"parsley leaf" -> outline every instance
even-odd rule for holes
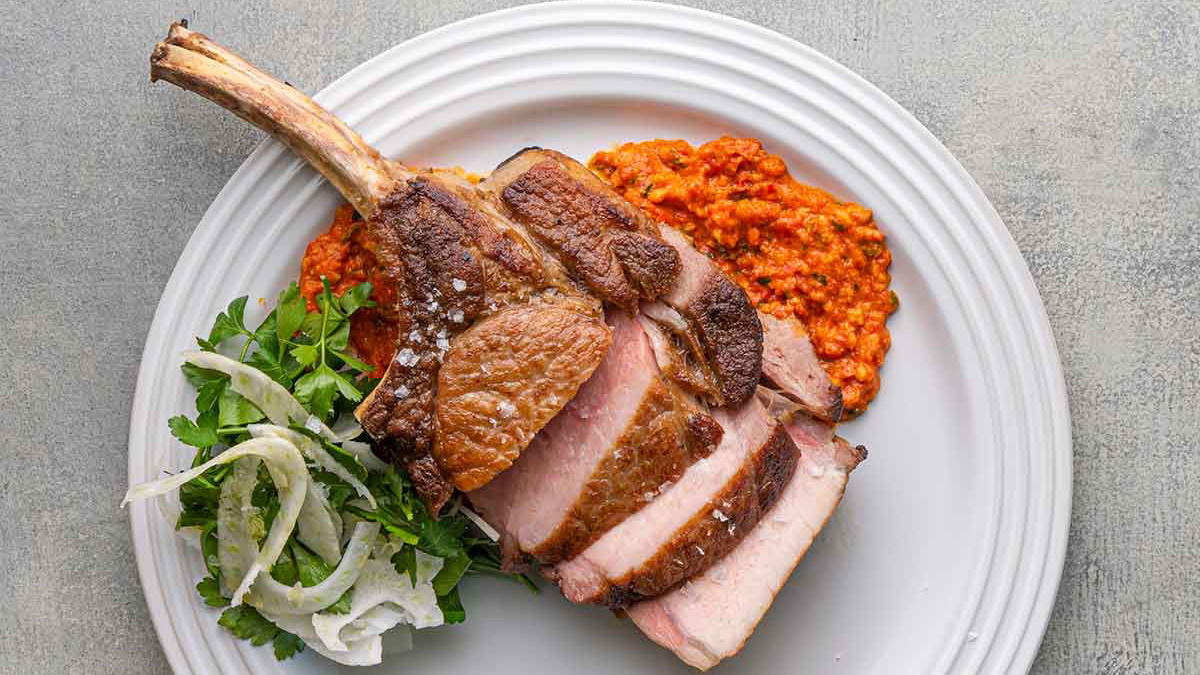
[[[371,284],[367,282],[355,286],[349,289],[340,296],[339,303],[344,313],[348,316],[352,314],[359,309],[365,307],[369,308],[377,305],[369,299],[373,289]]]
[[[290,546],[298,574],[298,579],[302,586],[307,587],[314,586],[325,580],[336,569],[318,556],[310,551],[303,545],[293,540]],[[322,611],[327,613],[340,614],[349,612],[351,591],[347,590],[332,605],[325,607]]]
[[[197,410],[203,413],[213,410],[226,389],[229,377],[225,376],[221,379],[215,379],[204,383],[198,390],[196,400]]]
[[[399,551],[392,556],[391,561],[397,572],[401,574],[408,574],[411,584],[415,587],[417,583],[416,571],[416,548],[412,546],[403,546]]]
[[[181,442],[187,445],[199,448],[211,447],[217,444],[218,438],[215,427],[202,427],[183,415],[178,415],[168,419],[168,425],[173,435]]]
[[[214,516],[210,522],[206,525],[201,535],[201,545],[202,553],[206,567],[210,575],[219,579],[220,571],[220,565],[218,548],[219,544],[217,533],[217,524]]]
[[[463,548],[461,540],[467,526],[467,520],[460,516],[454,517],[445,517],[439,520],[428,518],[421,521],[420,548],[430,554],[447,559],[455,557],[463,553]]]
[[[338,377],[328,366],[321,364],[317,369],[302,376],[295,383],[294,393],[297,399],[313,414],[319,418],[327,419],[332,408],[333,399],[338,391]],[[303,364],[305,359],[300,359]]]
[[[291,340],[307,315],[306,301],[300,293],[298,285],[294,282],[279,295],[276,311],[276,336],[281,343]]]
[[[436,596],[442,596],[447,595],[456,588],[458,583],[471,565],[471,559],[465,552],[461,552],[456,556],[444,559],[442,568],[434,578],[432,583]]]
[[[215,380],[222,381],[228,378],[225,374],[219,371],[201,368],[185,361],[181,366],[181,370],[188,381],[192,386],[198,389],[207,383]]]
[[[283,661],[301,652],[305,649],[305,644],[299,637],[286,631],[280,630],[273,639],[273,649],[276,660]]]
[[[203,579],[196,585],[196,589],[206,604],[215,607],[221,607],[228,606],[229,600],[221,595],[220,590],[220,585],[217,579],[210,576]]]
[[[218,314],[206,341],[201,341],[201,346],[210,351],[214,350],[219,344],[225,340],[238,335],[250,335],[244,324],[244,312],[248,297],[243,296],[233,300],[224,312]]]
[[[460,599],[458,587],[456,585],[450,592],[445,595],[437,597],[437,603],[442,611],[445,624],[451,624],[462,623],[465,619],[465,610]]]
[[[285,546],[282,550],[280,556],[272,567],[270,571],[271,576],[278,582],[287,586],[293,586],[299,580],[299,573],[297,563],[290,546]]]
[[[230,387],[226,386],[218,398],[218,427],[230,427],[243,426],[264,419],[265,415],[248,400],[235,392]]]
[[[243,604],[225,610],[218,620],[218,624],[226,628],[239,638],[248,640],[255,646],[260,646],[272,640],[280,632],[279,628],[269,621],[251,606]]]

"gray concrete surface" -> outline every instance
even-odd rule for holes
[[[1055,612],[1033,673],[1200,674],[1200,190],[1200,2],[1068,0],[972,3],[953,0],[847,0],[819,2],[708,0],[696,4],[773,27],[826,53],[876,83],[924,122],[957,156],[993,200],[1030,264],[1059,341],[1075,420],[1075,503],[1068,561]],[[216,192],[261,137],[246,126],[169,88],[151,89],[145,78],[147,53],[169,18],[184,16],[233,45],[253,45],[253,56],[310,92],[395,42],[446,23],[509,4],[492,0],[243,3],[239,0],[154,3],[146,0],[71,3],[0,0],[0,195],[0,285],[4,290],[0,355],[0,603],[0,673],[167,674],[137,582],[126,515],[116,508],[116,491],[125,481],[127,421],[140,353],[157,299],[189,234]]]

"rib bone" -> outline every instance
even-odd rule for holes
[[[157,44],[151,58],[151,81],[164,80],[208,98],[269,133],[288,146],[327,178],[366,219],[376,211],[379,202],[396,187],[397,182],[411,176],[412,172],[397,163],[385,159],[344,123],[300,92],[259,69],[180,22],[171,26],[166,40]]]

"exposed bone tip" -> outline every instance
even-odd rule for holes
[[[157,82],[160,78],[159,70],[161,69],[160,62],[167,57],[168,51],[168,46],[166,42],[160,42],[155,45],[150,58],[150,79],[151,83]]]
[[[179,44],[197,34],[189,29],[187,19],[181,19],[170,24],[165,42],[173,44]]]

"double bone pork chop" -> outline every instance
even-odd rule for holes
[[[444,170],[417,170],[384,158],[346,125],[301,93],[178,23],[151,56],[151,76],[197,92],[271,133],[319,170],[363,214],[379,260],[398,291],[401,322],[395,359],[356,413],[386,459],[404,467],[434,514],[458,487],[499,531],[510,565],[536,558],[571,600],[626,608],[643,632],[693,665],[706,667],[739,649],[834,506],[859,455],[811,416],[834,423],[841,414],[840,391],[828,381],[800,324],[757,315],[743,291],[677,232],[651,220],[579,163],[555,151],[529,147],[506,160],[478,186]],[[770,571],[764,585],[732,596],[723,579],[751,587],[759,570]]]

